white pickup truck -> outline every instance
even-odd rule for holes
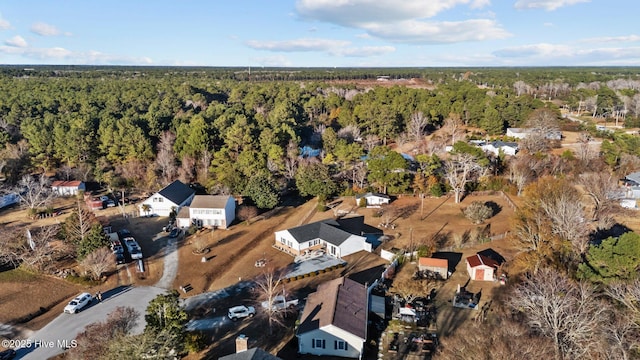
[[[276,295],[273,299],[271,303],[271,309],[275,311],[293,308],[297,306],[299,301],[298,299],[293,299],[286,302],[285,296],[281,295]],[[262,301],[261,306],[265,309],[269,309],[269,301]]]

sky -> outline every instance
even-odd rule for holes
[[[640,8],[639,0],[154,0],[0,0],[0,64],[199,66],[276,67],[433,67],[506,66],[640,66],[640,26],[637,19]]]

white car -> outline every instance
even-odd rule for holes
[[[254,307],[253,306],[249,306],[239,305],[241,306],[236,306],[229,309],[228,311],[228,315],[229,319],[235,321],[242,318],[248,317],[252,317],[255,315],[256,311]]]
[[[123,239],[124,244],[126,247],[131,257],[131,259],[135,260],[142,259],[143,255],[140,247],[136,240],[132,237],[127,237]]]
[[[76,313],[85,307],[90,304],[93,298],[91,294],[87,293],[82,293],[74,298],[66,305],[64,309],[64,313],[72,314]]]

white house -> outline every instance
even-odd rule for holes
[[[309,295],[300,319],[300,324],[296,332],[298,340],[298,353],[303,354],[310,354],[322,356],[336,356],[350,358],[361,358],[367,336],[368,308],[368,297],[366,287],[350,279],[342,277],[319,285],[316,292]]]
[[[506,132],[506,136],[507,136],[519,139],[523,139],[527,137],[533,130],[529,128],[507,128]],[[545,136],[546,139],[551,140],[562,140],[562,132],[558,130],[553,130],[548,132]]]
[[[139,207],[140,215],[143,216],[170,216],[172,211],[179,212],[181,207],[189,205],[195,194],[195,190],[186,185],[178,180],[176,180],[153,195],[141,203]]]
[[[234,197],[226,195],[196,195],[193,199],[189,207],[189,217],[192,224],[204,227],[212,227],[224,229],[228,228],[235,218],[236,204]]]
[[[373,193],[369,192],[364,194],[359,194],[355,196],[356,204],[359,207],[362,198],[364,198],[366,202],[366,207],[379,207],[384,204],[389,204],[390,200],[390,197],[384,194],[377,193]]]
[[[517,154],[518,148],[518,144],[514,142],[506,142],[498,140],[484,143],[478,146],[484,151],[498,156],[501,150],[505,155],[513,156]]]
[[[81,181],[52,181],[51,188],[53,192],[60,196],[72,196],[76,195],[81,191],[86,191],[86,184]]]
[[[357,217],[343,218],[337,220],[329,219],[275,232],[275,247],[294,256],[319,249],[324,249],[326,253],[334,257],[339,258],[363,250],[372,252],[372,244],[366,241],[366,237],[361,236],[364,225],[364,216],[355,216]]]
[[[471,280],[482,281],[495,281],[495,272],[499,266],[498,262],[486,256],[478,254],[476,254],[466,258],[467,270]]]

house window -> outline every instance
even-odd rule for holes
[[[153,200],[153,202],[163,202],[163,198],[161,197],[154,197]]]
[[[336,248],[335,246],[331,246],[331,253],[332,255],[336,255]]]
[[[312,348],[319,348],[324,349],[326,344],[326,343],[325,339],[313,339],[312,342]]]
[[[347,342],[340,340],[335,340],[334,343],[334,349],[339,350],[348,350],[348,346]]]

